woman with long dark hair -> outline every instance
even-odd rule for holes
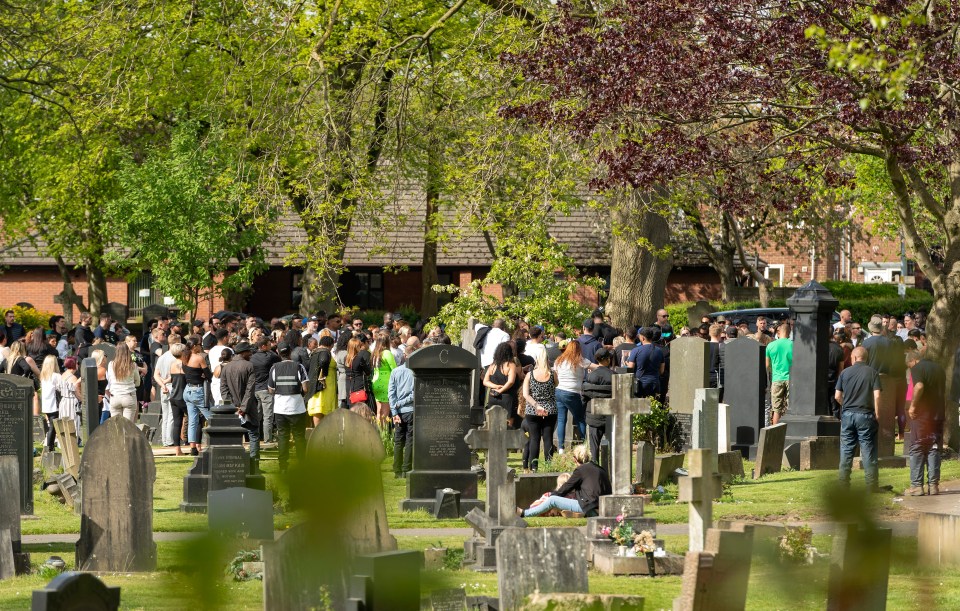
[[[348,330],[344,330],[340,335],[335,344],[333,351],[333,356],[337,370],[337,399],[341,408],[349,408],[347,384],[346,378],[347,370],[346,360],[349,342],[353,339],[353,334]]]
[[[350,404],[359,403],[365,403],[369,407],[372,403],[372,396],[371,379],[372,373],[371,356],[367,348],[366,335],[360,334],[349,341],[345,358],[346,372],[347,399]],[[358,396],[362,390],[365,396]]]
[[[185,382],[183,397],[187,407],[188,421],[188,440],[191,446],[191,455],[195,450],[200,451],[201,432],[200,417],[201,413],[208,422],[211,414],[206,405],[204,387],[205,382],[212,380],[212,374],[203,352],[201,339],[197,336],[191,335],[186,339],[184,356],[182,366]]]
[[[488,405],[499,405],[505,408],[509,419],[514,417],[517,404],[517,396],[522,380],[522,373],[519,365],[516,360],[513,345],[509,342],[504,342],[497,346],[494,353],[493,362],[487,369],[484,376],[483,384],[488,390]]]

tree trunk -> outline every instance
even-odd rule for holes
[[[636,207],[643,204],[637,194],[632,194],[623,203],[612,208],[614,225],[628,231],[613,231],[610,289],[605,308],[614,326],[624,328],[633,325],[646,325],[655,320],[655,311],[663,307],[666,282],[673,265],[673,256],[658,257],[650,249],[661,250],[670,244],[671,232],[668,222],[661,215],[648,211],[638,214]],[[649,247],[637,243],[642,240],[648,241]]]
[[[104,309],[108,301],[106,279],[106,275],[103,269],[94,263],[88,263],[86,266],[88,297],[89,310],[92,316],[96,319]]]
[[[344,305],[339,293],[339,277],[335,278],[329,273],[324,273],[309,264],[303,269],[302,292],[302,297],[299,310],[301,315],[306,316],[317,314],[321,309],[328,314],[342,309]]]
[[[734,253],[730,252],[726,249],[722,249],[720,253],[722,257],[722,263],[715,268],[719,276],[721,285],[721,300],[724,302],[734,301],[734,290],[737,286],[736,279],[736,273],[733,260]]]
[[[438,148],[439,144],[433,137],[428,139],[424,229],[424,244],[421,271],[422,290],[420,312],[422,320],[428,320],[438,313],[438,303],[437,294],[432,287],[440,282],[437,267],[438,245],[440,226],[439,203],[439,178],[440,157]]]
[[[750,264],[745,253],[742,236],[739,227],[739,225],[729,212],[725,212],[724,214],[730,224],[731,232],[742,265],[757,283],[759,291],[759,296],[761,307],[768,308],[770,302],[772,283],[769,279],[764,277],[754,265]]]

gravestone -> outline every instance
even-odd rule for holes
[[[637,463],[636,468],[637,482],[645,489],[649,489],[653,487],[654,483],[654,461],[655,453],[654,446],[651,442],[641,441],[637,444],[636,459]]]
[[[525,508],[530,506],[530,504],[541,497],[543,493],[551,491],[557,488],[557,479],[560,474],[558,471],[553,473],[529,473],[519,475],[516,479],[515,491],[517,506]]]
[[[655,487],[670,483],[671,478],[673,478],[676,470],[683,467],[685,455],[678,453],[673,454],[659,455],[654,458],[653,479],[653,486]]]
[[[710,386],[710,348],[709,343],[697,337],[682,337],[670,343],[670,361],[671,371],[675,373],[682,372],[682,375],[671,375],[669,382],[669,401],[670,411],[674,413],[682,428],[685,441],[684,448],[689,447],[689,439],[691,434],[695,392],[699,388],[706,388]]]
[[[110,363],[115,359],[116,353],[116,348],[114,345],[104,342],[99,343],[91,348],[91,353],[97,350],[102,351],[106,359],[106,363]]]
[[[29,572],[30,566],[30,555],[21,551],[21,522],[20,495],[19,490],[21,483],[19,461],[16,456],[0,456],[0,514],[0,531],[8,532],[9,544],[0,544],[0,553],[8,555],[16,574],[24,574]]]
[[[722,497],[722,487],[720,475],[717,471],[717,456],[713,450],[691,450],[688,454],[688,476],[679,478],[678,501],[689,503],[688,531],[689,535],[689,551],[694,552],[703,551],[707,530],[712,527],[712,501]]]
[[[461,342],[460,346],[471,354],[474,364],[474,370],[471,377],[471,426],[482,426],[484,419],[484,397],[486,390],[482,383],[484,373],[480,365],[480,356],[473,344],[477,334],[476,329],[477,321],[471,316],[467,321],[465,328],[461,332]]]
[[[601,468],[608,473],[611,473],[612,466],[611,465],[611,444],[608,436],[604,435],[599,444],[597,462]]]
[[[753,479],[757,479],[769,473],[777,473],[781,471],[782,467],[783,455],[787,429],[787,424],[782,423],[761,429],[760,436],[753,475]]]
[[[808,437],[831,436],[840,437],[840,421],[832,415],[827,378],[829,344],[832,331],[832,316],[838,302],[825,287],[814,281],[810,281],[796,290],[787,302],[796,321],[794,328],[793,355],[790,376],[788,412],[780,421],[788,425],[788,444],[802,441]]]
[[[81,492],[79,484],[76,478],[72,475],[68,473],[61,473],[54,476],[65,503],[79,513],[79,509],[81,502]]]
[[[536,529],[508,529],[497,539],[496,550],[500,604],[500,609],[519,609],[525,598],[535,592],[544,593],[587,593],[588,587],[586,552],[586,541],[583,534],[576,529],[564,528],[540,528]]]
[[[156,567],[156,545],[152,540],[153,488],[156,475],[153,453],[146,440],[131,422],[124,418],[112,418],[95,431],[86,446],[82,457],[80,471],[83,483],[82,490],[80,537],[76,545],[76,566],[83,571],[153,571]]]
[[[467,597],[464,588],[455,588],[453,589],[439,589],[431,592],[427,603],[420,606],[430,611],[467,611]]]
[[[413,353],[406,364],[414,372],[414,408],[416,416],[414,430],[412,469],[407,475],[407,498],[400,502],[401,510],[410,511],[422,508],[432,511],[437,489],[450,488],[461,491],[461,510],[464,514],[474,508],[483,508],[483,503],[477,499],[478,475],[471,470],[471,453],[464,438],[471,427],[471,379],[477,367],[476,356],[461,348],[448,345],[436,345],[425,347]]]
[[[438,490],[433,514],[436,519],[458,519],[460,516],[460,492],[447,488],[448,489]]]
[[[691,330],[697,329],[700,325],[703,317],[715,311],[709,302],[704,300],[698,300],[696,303],[688,307],[687,310],[688,325]]]
[[[736,477],[744,478],[745,474],[743,463],[743,456],[738,452],[734,451],[730,452],[720,453],[718,456],[718,471],[723,481],[727,482],[731,481]]]
[[[33,492],[33,457],[32,418],[34,389],[33,384],[28,378],[5,374],[0,374],[0,456],[15,456],[18,461],[20,489],[19,496],[20,512],[27,515],[33,514],[34,507]]]
[[[79,449],[79,445],[76,428],[76,422],[74,418],[60,418],[53,420],[53,424],[62,455],[62,466],[65,472],[73,476],[75,479],[79,477],[79,466],[80,460]]]
[[[722,611],[745,609],[753,547],[754,534],[751,528],[742,532],[711,529],[707,533],[704,551],[689,551],[686,556],[680,595],[673,603],[673,611]]]
[[[357,455],[369,458],[368,462],[357,463],[356,474],[375,487],[364,499],[363,503],[352,511],[351,519],[344,524],[342,530],[352,544],[354,553],[373,553],[396,550],[397,544],[395,538],[389,534],[389,527],[387,523],[382,483],[379,466],[385,456],[385,451],[376,426],[361,416],[345,409],[339,409],[326,416],[314,430],[307,445],[307,464],[322,464],[324,457]]]
[[[861,528],[853,524],[843,524],[833,536],[827,604],[827,611],[882,610],[887,609],[887,595],[892,544],[890,528]]]
[[[695,391],[692,425],[691,446],[695,449],[709,449],[719,453],[719,389],[713,388],[700,388]]]
[[[840,439],[836,437],[824,437],[811,438],[800,443],[799,470],[803,471],[810,470],[835,470],[839,468],[840,450]]]
[[[149,320],[158,319],[162,316],[170,316],[170,311],[167,306],[159,304],[151,304],[146,306],[142,310],[142,329],[149,330]]]
[[[180,510],[185,512],[202,513],[207,511],[208,492],[235,487],[245,487],[258,490],[265,490],[265,478],[261,473],[253,473],[248,455],[242,444],[245,430],[240,426],[235,407],[230,402],[211,407],[211,420],[203,432],[208,444],[197,457],[183,480],[183,500],[180,505]]]
[[[464,552],[463,565],[476,571],[487,572],[497,570],[495,545],[498,538],[505,530],[514,527],[526,528],[526,522],[516,515],[516,502],[515,471],[509,470],[504,482],[500,484],[497,497],[498,509],[496,518],[474,507],[465,517],[466,522],[475,530],[473,537],[464,542]],[[488,510],[493,506],[489,501],[487,505]]]
[[[254,490],[244,487],[231,488],[213,490],[208,493],[208,523],[210,531],[231,537],[244,537],[255,539],[274,540],[273,519],[273,494],[269,491]]]
[[[353,573],[350,580],[350,595],[345,608],[349,611],[403,611],[407,610],[416,611],[420,609],[420,568],[423,563],[422,552],[406,550],[362,555],[354,558]]]
[[[728,403],[718,403],[718,453],[723,453],[731,451],[730,409]]]
[[[608,399],[592,399],[590,408],[595,415],[612,416],[611,430],[605,436],[610,438],[612,467],[610,473],[613,495],[632,495],[634,490],[631,470],[632,464],[632,415],[637,414],[645,414],[651,411],[650,400],[646,398],[634,398],[632,392],[633,374],[614,374],[612,384],[612,396]]]
[[[89,573],[77,572],[65,572],[55,578],[42,590],[35,590],[32,594],[32,611],[117,611],[120,606],[120,587],[107,587],[100,579]]]
[[[129,309],[126,304],[115,302],[108,302],[104,308],[104,311],[109,314],[113,320],[121,323],[125,326],[128,319]]]
[[[739,337],[725,343],[725,378],[736,381],[726,385],[724,389],[724,402],[728,405],[730,440],[732,450],[740,451],[745,458],[751,458],[755,456],[760,430],[764,425],[765,398],[767,387],[767,374],[765,364],[765,347],[751,337]]]
[[[82,393],[84,432],[84,444],[90,440],[94,431],[99,426],[100,412],[98,400],[97,367],[95,360],[89,357],[82,360],[80,367],[80,374],[82,385]]]
[[[0,528],[0,581],[12,578],[16,576],[16,569],[13,551],[13,545],[12,536],[10,530],[5,528]]]
[[[496,405],[487,409],[485,413],[485,423],[482,428],[470,430],[464,437],[465,444],[473,451],[486,450],[486,461],[485,466],[487,489],[487,515],[496,520],[499,515],[498,495],[500,488],[506,481],[510,470],[507,465],[508,451],[520,449],[525,445],[525,436],[521,430],[509,430],[507,426],[508,420],[507,412],[502,406]]]

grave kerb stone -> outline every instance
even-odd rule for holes
[[[650,413],[651,407],[649,398],[637,398],[632,396],[632,387],[634,376],[630,374],[615,374],[613,378],[611,399],[592,399],[591,408],[594,414],[612,416],[611,452],[613,465],[610,474],[614,494],[633,494],[632,463],[632,415]]]

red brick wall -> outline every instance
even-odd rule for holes
[[[720,299],[722,292],[720,286],[719,275],[713,270],[709,268],[684,268],[672,270],[669,274],[665,290],[664,301],[666,305],[681,302],[691,302],[699,300],[708,300]]]
[[[36,309],[56,314],[63,314],[62,306],[54,302],[54,296],[63,290],[63,282],[58,270],[50,267],[27,267],[13,266],[0,276],[0,306],[5,308],[21,302],[31,303]],[[107,292],[108,302],[127,303],[127,281],[117,278],[107,278]],[[87,289],[85,272],[74,271],[70,273],[74,284],[74,290],[86,301]],[[79,311],[75,306],[73,315],[75,320],[79,315]]]

